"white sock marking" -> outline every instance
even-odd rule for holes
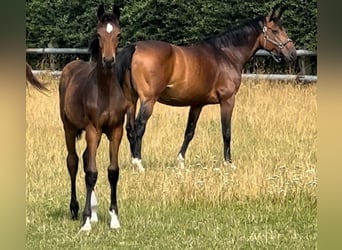
[[[81,227],[80,231],[90,231],[91,229],[90,218],[88,217],[87,216],[86,221],[82,227]]]
[[[184,169],[185,168],[185,164],[184,163],[185,159],[183,157],[181,153],[179,153],[177,157],[178,163],[179,168]]]
[[[92,191],[91,198],[91,216],[90,221],[93,222],[97,222],[98,220],[97,211],[98,203],[96,198],[95,193],[96,192]]]
[[[132,164],[136,166],[138,171],[140,172],[144,172],[145,170],[142,164],[141,159],[136,158],[132,158]]]
[[[110,228],[112,229],[116,229],[120,228],[120,224],[118,218],[118,217],[115,212],[114,209],[113,211],[109,211],[110,217],[111,217],[110,220]]]

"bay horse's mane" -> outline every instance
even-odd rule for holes
[[[94,62],[96,62],[98,58],[100,49],[98,37],[96,33],[95,33],[89,45],[88,51],[89,50],[91,56],[91,60]],[[103,15],[99,21],[99,23],[106,23],[111,22],[115,24],[118,24],[118,20],[116,16],[112,13],[107,13]]]
[[[208,44],[215,47],[220,48],[234,46],[242,46],[249,43],[249,38],[252,33],[256,35],[261,33],[263,27],[260,23],[265,23],[267,17],[263,16],[259,16],[257,17],[246,21],[237,25],[233,25],[226,30],[218,34],[214,35],[208,37],[203,39],[200,43]],[[276,16],[271,19],[275,22],[281,27],[280,21]]]

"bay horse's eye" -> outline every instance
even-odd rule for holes
[[[97,34],[97,38],[100,39],[101,37],[101,36],[98,32]]]
[[[280,32],[277,30],[272,30],[272,32],[275,36],[276,35]]]

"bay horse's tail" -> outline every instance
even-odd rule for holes
[[[41,83],[34,75],[32,71],[32,70],[31,66],[27,63],[26,64],[26,85],[28,81],[33,87],[34,87],[41,91],[49,91],[48,88],[45,87],[46,84]]]
[[[131,70],[131,63],[133,54],[135,51],[135,44],[131,44],[123,48],[117,55],[117,59],[115,65],[117,78],[119,82],[121,87],[123,86],[126,72]]]

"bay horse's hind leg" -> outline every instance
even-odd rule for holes
[[[118,155],[119,147],[121,140],[123,132],[123,124],[114,129],[110,139],[110,164],[108,168],[108,179],[110,186],[111,193],[110,194],[110,204],[109,208],[110,220],[110,228],[115,229],[120,228],[120,224],[118,218],[117,194],[117,185],[119,178],[119,174]]]
[[[141,162],[141,154],[142,138],[145,132],[146,124],[152,113],[154,104],[155,104],[155,100],[149,100],[141,103],[141,106],[137,117],[135,121],[134,130],[134,142],[133,159],[132,161],[134,165],[138,168],[138,171],[144,171],[144,168]]]
[[[137,98],[133,97],[131,97],[130,105],[126,113],[127,120],[126,123],[126,134],[130,145],[130,149],[132,160],[133,163],[134,140],[135,140],[134,134],[134,130],[135,118],[136,112]]]
[[[65,137],[68,154],[67,155],[67,166],[70,177],[71,183],[71,194],[70,207],[71,217],[74,221],[78,218],[79,204],[77,200],[76,191],[76,177],[78,170],[78,163],[79,159],[76,152],[75,145],[77,133],[77,129],[68,129],[65,125],[64,127],[65,133]]]
[[[184,164],[186,151],[190,142],[194,136],[195,130],[197,123],[199,117],[203,106],[192,106],[190,108],[188,117],[187,126],[185,131],[184,138],[182,145],[177,158],[179,167],[184,169]]]

